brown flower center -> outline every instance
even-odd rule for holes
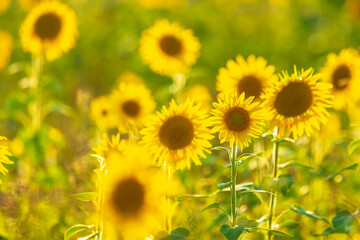
[[[192,142],[194,135],[194,128],[192,122],[188,118],[181,116],[173,116],[164,122],[164,123],[160,129],[159,136],[161,143],[167,147],[172,150],[176,150],[184,148]]]
[[[122,180],[116,185],[114,190],[112,194],[112,202],[114,207],[117,212],[123,215],[127,215],[127,216],[135,214],[139,212],[144,205],[145,193],[143,185],[136,179],[132,177]]]
[[[277,95],[275,101],[274,106],[278,113],[286,117],[294,117],[299,116],[304,113],[309,109],[311,105],[313,100],[313,96],[312,91],[310,87],[307,83],[303,82],[290,82],[287,86],[283,87],[283,88]]]
[[[104,108],[101,112],[102,115],[105,116],[108,114],[107,110],[105,109]]]
[[[129,117],[133,118],[137,117],[140,112],[140,107],[138,103],[136,101],[132,100],[127,100],[129,101],[124,102],[121,107],[122,107],[123,112]]]
[[[248,111],[244,109],[239,107],[237,107],[230,109],[225,115],[225,122],[228,128],[233,131],[240,132],[244,130],[249,126],[250,122]]]
[[[179,54],[181,52],[182,48],[182,44],[180,40],[174,36],[168,35],[169,36],[164,36],[160,41],[160,47],[163,51],[165,53],[170,56],[175,56]]]
[[[238,87],[238,91],[239,95],[243,92],[245,92],[245,97],[247,98],[251,96],[254,96],[255,98],[259,98],[263,90],[262,82],[256,77],[252,75],[248,75],[239,80],[237,87]]]
[[[42,15],[37,19],[35,23],[35,27],[34,31],[37,36],[44,40],[47,39],[51,39],[49,40],[56,38],[60,32],[61,28],[61,22],[60,17],[53,13],[47,13]]]
[[[348,85],[351,78],[351,73],[349,68],[345,65],[341,65],[337,67],[333,73],[332,78],[333,88],[336,90],[341,90],[345,89]]]

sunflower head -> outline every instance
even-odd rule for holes
[[[6,137],[0,136],[0,174],[1,172],[4,176],[5,175],[9,172],[8,171],[3,164],[13,164],[15,163],[8,158],[12,155],[9,151],[8,141]],[[2,183],[1,179],[0,181],[0,185]]]
[[[95,121],[98,126],[106,130],[112,128],[116,127],[116,118],[113,113],[112,108],[110,104],[110,97],[106,96],[101,96],[91,101],[90,108],[90,112],[91,118]]]
[[[180,94],[178,98],[181,103],[182,103],[186,102],[189,98],[193,100],[195,104],[197,104],[201,103],[202,105],[202,109],[206,110],[210,110],[211,106],[212,96],[208,89],[205,85],[197,84],[195,85],[190,87]]]
[[[13,47],[13,39],[11,35],[7,32],[3,31],[0,31],[0,70],[2,70],[8,63],[10,59],[12,53]]]
[[[347,103],[350,104],[359,100],[358,90],[360,86],[360,79],[359,81],[360,73],[360,57],[358,53],[355,49],[343,49],[338,55],[331,53],[327,56],[327,60],[324,67],[319,71],[322,75],[322,79],[326,82],[332,84],[332,89],[335,97],[334,100],[334,106],[336,109],[340,109],[344,107]]]
[[[149,65],[152,70],[162,75],[173,76],[178,73],[185,73],[191,66],[195,64],[196,60],[199,56],[200,44],[197,38],[193,36],[192,30],[184,29],[177,23],[171,23],[167,20],[159,20],[150,28],[143,32],[140,42],[140,53],[144,62]]]
[[[137,0],[138,4],[146,8],[154,9],[158,9],[173,8],[183,7],[187,4],[188,0],[159,0],[155,1],[151,0]]]
[[[275,82],[266,90],[266,94],[263,95],[264,99],[264,106],[268,113],[270,124],[270,128],[278,127],[278,137],[288,137],[292,134],[293,138],[296,139],[304,134],[304,132],[309,136],[313,130],[313,126],[317,131],[320,127],[320,123],[325,121],[329,115],[326,109],[332,106],[332,96],[330,91],[331,85],[329,84],[318,81],[320,77],[319,75],[313,75],[313,69],[311,68],[305,71],[303,69],[298,72],[295,67],[294,73],[290,75],[288,73],[284,72],[279,82]]]
[[[110,140],[109,136],[105,133],[104,132],[103,137],[101,143],[92,149],[95,153],[95,156],[104,161],[104,160],[109,162],[113,159],[120,158],[124,153],[127,147],[127,144],[125,140],[121,140],[120,138],[120,134],[118,132],[117,136],[113,135]]]
[[[108,166],[104,184],[105,192],[105,199],[104,212],[107,222],[117,230],[122,233],[124,237],[131,237],[131,239],[143,239],[150,234],[154,234],[161,229],[164,212],[163,203],[165,199],[166,190],[163,184],[166,180],[163,175],[157,169],[149,167],[150,159],[146,152],[137,145],[133,145],[125,151],[121,157],[121,161],[111,161]]]
[[[269,82],[277,80],[277,76],[274,74],[275,70],[275,67],[271,65],[267,65],[267,61],[262,57],[257,58],[253,55],[250,55],[246,60],[241,56],[237,56],[236,61],[230,60],[227,63],[226,68],[221,68],[217,77],[217,81],[216,86],[217,90],[221,93],[232,92],[237,92],[239,97],[244,91],[246,98],[253,96],[256,101],[260,101],[260,97],[264,90],[268,85]]]
[[[152,116],[145,125],[145,127],[140,133],[143,135],[142,142],[152,155],[155,161],[160,165],[164,163],[176,169],[191,168],[191,160],[193,160],[196,165],[200,165],[199,156],[205,157],[204,152],[208,152],[207,148],[211,147],[209,140],[213,138],[208,128],[209,124],[206,112],[200,109],[200,104],[196,105],[190,100],[178,105],[172,100],[169,108],[163,107],[161,112],[157,112],[156,116]]]
[[[116,122],[118,123],[119,131],[123,133],[136,133],[138,129],[142,127],[147,116],[151,114],[154,110],[156,106],[150,91],[144,84],[138,83],[120,82],[119,87],[112,95],[112,110],[116,118]]]
[[[264,118],[262,109],[258,102],[253,102],[254,96],[245,99],[245,93],[241,93],[239,97],[237,92],[227,92],[222,95],[222,98],[219,98],[217,103],[213,103],[215,109],[212,110],[213,117],[211,119],[213,127],[212,132],[219,132],[219,138],[221,142],[230,142],[230,146],[233,146],[234,142],[242,150],[244,146],[248,147],[251,141],[251,137],[256,138],[260,136],[263,133],[262,128],[264,124]]]
[[[49,61],[59,58],[63,53],[68,51],[74,47],[76,39],[78,35],[77,26],[77,19],[74,11],[64,4],[57,1],[43,1],[34,7],[28,15],[20,28],[20,34],[21,40],[24,50],[30,52],[35,55],[39,56],[44,54]]]

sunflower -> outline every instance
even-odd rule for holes
[[[120,75],[117,79],[117,82],[120,83],[124,83],[143,84],[143,79],[141,77],[134,73],[130,72],[124,72],[124,73]]]
[[[209,140],[213,138],[208,127],[210,123],[207,118],[206,111],[200,110],[201,104],[194,105],[192,101],[190,100],[178,105],[172,100],[168,109],[164,105],[162,111],[153,116],[148,121],[145,125],[145,128],[140,132],[143,136],[142,141],[141,141],[153,156],[154,160],[160,165],[164,163],[176,169],[191,168],[191,160],[193,160],[196,165],[201,165],[201,161],[199,160],[199,156],[205,158],[204,151],[209,152],[207,148],[211,147]]]
[[[98,126],[104,129],[108,129],[116,127],[116,119],[113,113],[111,104],[110,103],[110,97],[106,96],[101,96],[91,101],[90,108],[90,114],[91,118],[95,121]]]
[[[266,90],[266,94],[263,95],[265,108],[268,112],[270,123],[270,130],[278,126],[278,137],[288,137],[292,134],[293,138],[296,139],[302,136],[305,132],[307,136],[310,136],[314,128],[319,130],[321,123],[325,122],[330,113],[325,109],[332,106],[331,84],[318,81],[320,77],[320,74],[313,75],[314,70],[310,67],[307,71],[302,70],[298,72],[294,66],[294,73],[290,75],[286,72],[282,74],[280,81],[274,83]]]
[[[95,156],[103,160],[107,160],[118,157],[122,155],[126,149],[126,141],[120,139],[120,135],[119,132],[116,136],[112,135],[111,140],[110,139],[106,133],[103,133],[103,138],[100,144],[95,147],[92,149],[95,153]]]
[[[151,234],[155,235],[158,231],[162,229],[163,221],[166,190],[164,187],[166,179],[156,168],[149,168],[150,159],[146,152],[139,147],[134,145],[134,147],[127,150],[120,161],[112,161],[108,168],[104,183],[105,193],[104,216],[107,222],[122,234],[125,239],[143,239]]]
[[[0,14],[1,14],[6,11],[9,7],[11,3],[11,0],[1,0],[0,3]]]
[[[143,32],[140,42],[140,53],[144,62],[149,65],[152,70],[162,75],[173,76],[176,74],[186,72],[191,66],[195,64],[196,60],[199,56],[199,51],[201,46],[197,38],[193,36],[192,30],[184,29],[177,23],[170,23],[167,19],[157,21],[151,28],[149,28]]]
[[[76,39],[78,35],[77,26],[77,19],[74,11],[64,4],[57,1],[45,1],[40,3],[32,9],[23,23],[20,29],[20,35],[23,47],[25,51],[28,51],[37,56],[44,54],[49,61],[59,58],[63,53],[68,51],[74,47]]]
[[[213,127],[212,132],[219,132],[219,136],[220,142],[230,142],[230,146],[234,146],[234,142],[242,150],[244,146],[248,147],[252,137],[257,139],[263,132],[262,128],[264,124],[264,118],[263,111],[258,102],[253,102],[254,96],[245,99],[245,95],[244,91],[239,97],[237,92],[227,92],[218,99],[218,103],[213,103],[215,109],[212,110],[213,117],[211,118]]]
[[[269,82],[277,80],[277,76],[274,73],[276,68],[272,65],[267,65],[267,61],[261,57],[256,58],[254,55],[250,55],[246,60],[241,56],[237,56],[236,61],[230,60],[227,63],[226,68],[221,68],[217,77],[216,89],[221,93],[237,91],[239,96],[243,92],[245,92],[245,99],[251,96],[255,96],[255,100],[260,100],[260,97],[264,90],[268,85]]]
[[[142,127],[144,123],[144,119],[154,111],[156,104],[153,99],[150,90],[146,88],[146,86],[142,84],[130,83],[124,82],[120,82],[119,87],[112,95],[112,101],[113,109],[120,132],[125,133],[136,133],[138,129]]]
[[[1,70],[6,66],[10,59],[13,48],[13,39],[11,35],[7,32],[4,31],[0,31],[0,70]]]
[[[348,103],[355,102],[359,100],[359,96],[358,91],[360,87],[360,58],[357,51],[353,49],[343,49],[338,56],[337,54],[331,53],[327,56],[327,61],[324,66],[320,71],[323,80],[332,84],[333,91],[334,95],[334,106],[337,110],[343,107]]]
[[[27,11],[30,10],[42,1],[44,0],[18,0],[18,2],[20,5],[22,9]]]
[[[170,8],[183,7],[187,4],[188,0],[155,0],[157,1],[151,0],[137,0],[138,4],[146,8],[152,8],[150,9],[157,8]]]
[[[2,136],[0,136],[0,172],[4,175],[5,175],[9,172],[8,171],[4,166],[3,163],[8,164],[14,164],[14,162],[10,160],[8,156],[11,156],[11,154],[8,149],[9,149],[8,144],[7,138]],[[1,179],[0,181],[0,185],[2,183]]]
[[[202,109],[206,110],[210,110],[211,108],[212,95],[211,94],[206,86],[199,84],[195,84],[197,85],[192,86],[184,91],[184,92],[180,94],[178,98],[180,103],[187,102],[185,101],[189,98],[193,100],[195,104],[201,103],[202,105]]]

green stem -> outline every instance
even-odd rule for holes
[[[269,213],[269,230],[271,230],[273,229],[273,219],[275,214],[276,206],[277,195],[276,190],[273,185],[271,191],[273,193],[270,198]],[[275,139],[273,146],[273,156],[272,154],[274,166],[273,167],[273,172],[274,184],[278,176],[278,159],[279,145],[279,141],[276,141]],[[272,239],[272,235],[271,231],[269,231],[268,234],[268,239],[270,240]]]
[[[40,57],[33,57],[33,68],[32,77],[34,82],[33,83],[33,93],[35,98],[30,110],[31,118],[31,123],[32,131],[35,132],[37,131],[40,125],[41,115],[41,90],[39,86],[39,81],[41,69],[41,61]]]
[[[96,232],[98,233],[97,239],[100,240],[102,240],[103,234],[103,219],[104,201],[104,191],[103,187],[104,183],[105,171],[104,166],[102,161],[100,164],[100,173],[98,199],[97,197],[98,212],[96,228]]]
[[[236,174],[237,166],[236,159],[237,151],[236,144],[234,143],[232,148],[231,163],[231,210],[232,224],[233,228],[236,224],[236,182]]]
[[[171,178],[171,167],[166,165],[166,163],[164,163],[164,168],[163,166],[164,173],[167,178],[166,188],[165,205],[165,230],[168,232],[170,232],[171,228],[171,218],[172,220],[171,212],[170,199],[169,194],[170,196]]]

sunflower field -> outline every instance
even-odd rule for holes
[[[76,240],[278,240],[290,239],[299,240],[360,240],[360,34],[360,0],[0,0],[0,240],[42,240],[53,239]]]

